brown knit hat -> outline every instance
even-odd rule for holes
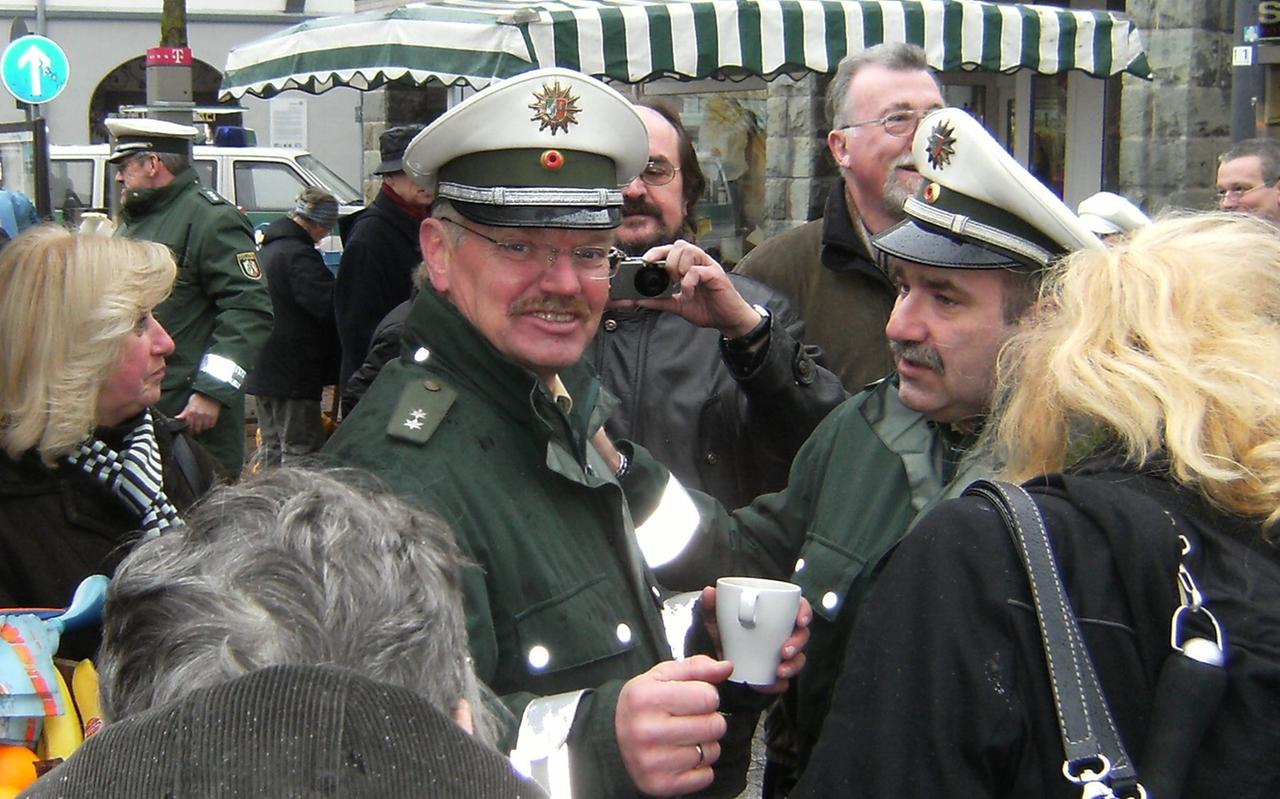
[[[88,741],[70,759],[41,778],[21,796],[33,799],[92,796],[101,799],[141,799],[147,797],[387,797],[391,799],[493,799],[545,797],[541,790],[516,775],[505,758],[475,740],[421,696],[407,689],[376,682],[347,670],[321,666],[274,666],[194,692],[172,703],[110,724]]]

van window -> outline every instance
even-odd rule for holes
[[[78,208],[88,207],[93,204],[93,162],[91,158],[71,160],[51,160],[50,165],[51,175],[50,179],[51,199],[53,208],[66,213]]]
[[[319,179],[323,188],[331,192],[341,204],[352,205],[363,205],[363,198],[360,192],[345,181],[317,158],[309,154],[301,154],[297,156],[298,163],[305,169],[309,171]]]
[[[199,180],[202,187],[209,188],[217,190],[217,161],[210,159],[198,159],[193,162],[193,166],[197,174]]]
[[[233,166],[235,198],[237,205],[246,211],[255,210],[268,210],[284,212],[294,207],[296,197],[307,185],[299,175],[288,166],[280,164],[237,160]]]

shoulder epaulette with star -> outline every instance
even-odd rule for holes
[[[411,381],[403,389],[398,402],[389,419],[386,432],[389,437],[419,444],[426,444],[457,398],[457,392],[435,376]]]

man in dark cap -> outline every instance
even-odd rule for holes
[[[382,177],[379,194],[343,235],[343,251],[334,298],[337,323],[342,349],[341,368],[336,378],[340,389],[364,360],[377,324],[393,308],[412,295],[412,272],[422,259],[418,238],[419,224],[428,217],[433,194],[415,184],[404,172],[402,161],[406,146],[423,127],[417,124],[388,128],[379,138],[381,161],[373,173]]]
[[[338,219],[339,204],[333,195],[317,187],[305,187],[296,200],[295,207],[265,229],[260,257],[268,279],[275,320],[271,334],[264,346],[257,365],[247,378],[247,392],[255,397],[259,431],[262,439],[258,460],[264,467],[278,465],[318,451],[325,441],[321,407],[322,392],[335,378],[340,352],[334,316],[334,278],[315,245],[328,234]]]
[[[682,562],[715,559],[732,550],[755,554],[735,567],[798,583],[815,611],[807,665],[766,723],[769,752],[765,796],[786,796],[805,764],[823,723],[856,614],[890,552],[924,511],[988,472],[985,463],[966,457],[991,402],[997,353],[1035,297],[1041,270],[1069,250],[1103,245],[1049,190],[1028,173],[966,111],[949,107],[922,117],[910,149],[925,184],[919,194],[905,200],[906,219],[873,238],[897,287],[897,298],[885,330],[897,372],[840,405],[821,423],[796,456],[787,488],[730,514],[701,495],[693,495],[699,524],[682,531],[668,524],[668,535],[683,533]],[[643,501],[628,483],[623,484],[634,506]]]
[[[338,461],[371,470],[397,492],[444,517],[475,566],[463,575],[469,637],[477,672],[510,710],[503,743],[556,796],[607,797],[686,795],[709,785],[729,726],[717,690],[733,665],[701,655],[673,662],[659,604],[664,595],[618,483],[632,479],[656,500],[669,484],[651,477],[657,465],[638,447],[624,460],[604,458],[590,445],[615,402],[581,357],[600,322],[618,260],[611,251],[623,204],[621,188],[645,168],[649,151],[645,126],[628,99],[593,78],[565,69],[540,69],[498,83],[455,106],[415,138],[404,155],[405,169],[437,196],[431,217],[420,228],[428,275],[405,320],[399,359],[389,362],[324,449]],[[800,667],[803,630],[785,642],[781,678]],[[715,576],[703,570],[672,589],[701,589]],[[748,306],[745,330],[758,323]]]
[[[167,244],[174,255],[179,274],[172,293],[154,312],[174,340],[177,349],[168,359],[159,411],[186,423],[199,442],[217,459],[230,478],[238,477],[244,462],[245,432],[244,381],[272,327],[271,301],[258,261],[250,224],[244,214],[210,188],[201,187],[190,161],[190,147],[196,132],[192,126],[151,119],[108,119],[106,123],[115,143],[108,161],[118,167],[116,179],[122,186],[121,222],[115,234]]]

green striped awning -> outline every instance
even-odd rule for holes
[[[1116,13],[975,0],[711,0],[660,3],[653,0],[565,0],[524,3],[440,0],[393,9],[327,18],[304,23],[234,49],[229,55],[222,91],[223,97],[269,96],[290,88],[318,92],[340,85],[366,89],[394,80],[478,86],[539,66],[568,67],[611,80],[632,83],[664,77],[685,79],[830,72],[844,55],[884,41],[906,41],[922,46],[937,70],[975,69],[1004,72],[1027,68],[1049,75],[1075,69],[1100,78],[1124,72],[1150,78],[1151,72],[1134,23]]]

